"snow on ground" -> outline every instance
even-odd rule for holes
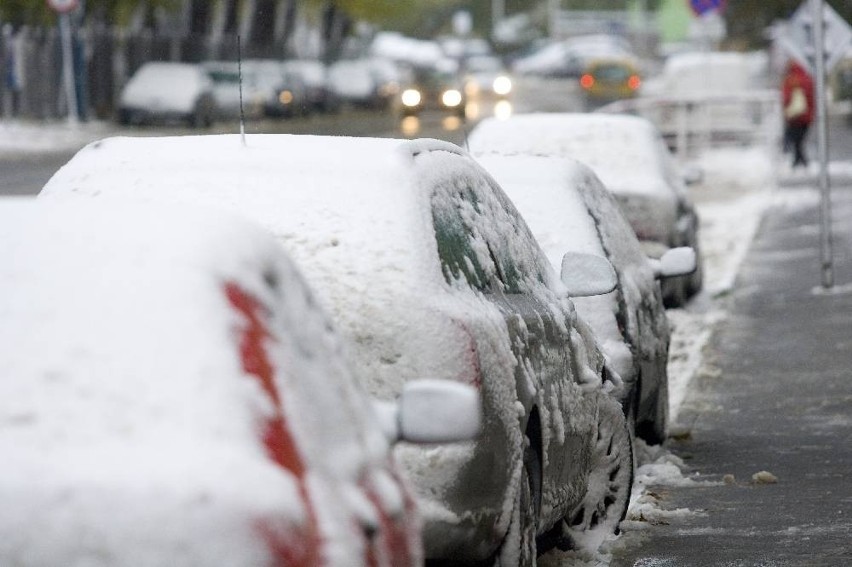
[[[91,122],[83,123],[73,126],[65,122],[53,122],[46,125],[40,122],[33,122],[3,119],[0,123],[0,154],[21,154],[75,151],[92,141],[108,136],[114,131],[114,127],[109,123],[99,122]]]

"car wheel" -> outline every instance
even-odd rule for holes
[[[617,533],[619,524],[626,514],[632,486],[634,468],[632,444],[628,425],[620,404],[608,397],[604,397],[599,409],[598,416],[597,433],[591,456],[591,470],[588,481],[586,494],[581,502],[565,519],[563,526],[563,536],[571,543],[570,547],[582,549],[585,536],[592,531],[603,530],[607,533]]]
[[[664,375],[657,387],[656,391],[653,396],[653,404],[649,411],[643,415],[637,416],[637,421],[635,429],[636,436],[653,445],[661,444],[665,441],[667,433],[668,417],[668,388],[667,377]]]
[[[534,479],[538,478],[540,467],[538,457],[529,446],[525,449],[523,466],[509,528],[499,552],[494,567],[532,567],[536,566],[537,549],[536,540],[537,524],[536,520]]]

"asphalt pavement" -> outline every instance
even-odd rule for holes
[[[667,443],[671,451],[686,462],[690,485],[666,486],[653,491],[669,515],[640,529],[628,531],[616,546],[611,567],[796,566],[852,566],[852,178],[833,179],[833,229],[835,286],[830,290],[821,289],[819,204],[814,177],[797,177],[777,188],[776,201],[785,203],[768,209],[738,276],[737,286],[727,299],[729,316],[719,324],[705,353],[707,368],[696,376],[678,420],[685,426]],[[852,151],[852,132],[843,129],[832,136],[838,150]]]

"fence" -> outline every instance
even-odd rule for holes
[[[766,147],[772,156],[781,148],[782,122],[779,92],[770,90],[756,90],[722,95],[702,95],[667,97],[647,97],[618,101],[601,108],[599,112],[635,114],[649,119],[659,128],[671,148],[681,160],[693,157],[708,148],[727,146],[757,146]]]

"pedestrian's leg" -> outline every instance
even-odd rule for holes
[[[792,125],[790,128],[790,134],[794,152],[793,166],[794,168],[800,165],[807,166],[807,160],[805,156],[803,147],[804,137],[806,131],[804,127],[800,125]]]

